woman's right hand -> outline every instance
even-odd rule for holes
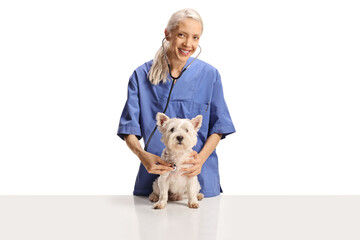
[[[132,150],[134,154],[136,154],[148,172],[148,173],[159,174],[161,174],[160,175],[173,170],[173,168],[169,167],[172,165],[165,162],[158,156],[143,150],[138,139],[135,135],[127,135],[123,138],[125,138],[126,143],[131,150]]]
[[[145,151],[138,155],[142,163],[148,172],[149,173],[155,174],[159,174],[160,175],[173,170],[173,169],[171,166],[171,164],[167,163],[164,161],[158,156],[148,152],[145,152]]]

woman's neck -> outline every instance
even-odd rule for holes
[[[170,65],[171,69],[171,75],[175,77],[179,76],[182,70],[186,63],[187,62],[184,62],[174,59],[169,58]]]

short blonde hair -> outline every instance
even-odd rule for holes
[[[156,54],[151,68],[148,74],[148,77],[151,83],[155,85],[159,84],[161,82],[166,83],[167,79],[168,69],[167,63],[165,57],[166,52],[169,47],[169,42],[165,41],[164,43],[165,53],[162,47],[162,45]],[[170,33],[176,28],[181,21],[187,18],[193,19],[197,21],[201,24],[201,34],[203,31],[203,24],[202,20],[200,16],[194,9],[187,8],[178,11],[173,14],[169,20],[166,29],[167,32]]]

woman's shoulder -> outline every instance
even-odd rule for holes
[[[134,70],[132,75],[130,79],[132,79],[134,82],[136,79],[137,83],[139,80],[140,82],[147,81],[147,77],[153,62],[153,60],[149,60],[151,61],[148,61],[139,66]]]
[[[151,61],[148,61],[139,66],[134,70],[137,72],[145,72],[147,74],[150,70],[151,67],[153,63],[153,60],[149,60]]]
[[[193,63],[195,63],[196,62],[199,68],[203,69],[201,70],[203,71],[211,73],[216,73],[216,74],[218,73],[218,69],[212,65],[202,60],[198,59]]]
[[[210,82],[215,83],[217,79],[221,78],[220,77],[220,74],[217,68],[207,62],[203,61],[204,60],[197,59],[197,60],[193,62],[196,63],[196,68],[197,70],[193,70],[201,74],[204,79],[206,79],[207,82]],[[193,68],[195,69],[195,67]],[[190,67],[191,69],[191,66]]]

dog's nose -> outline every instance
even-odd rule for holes
[[[182,142],[184,138],[183,136],[177,136],[177,138],[176,139],[180,142]]]

